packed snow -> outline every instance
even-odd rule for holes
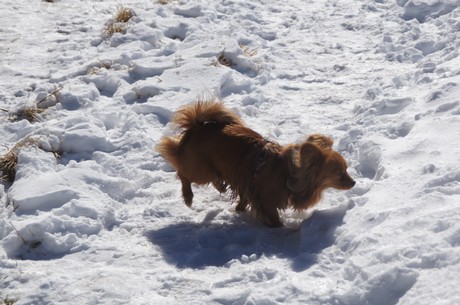
[[[122,1],[102,0],[19,1],[3,0],[0,15],[0,142],[3,156],[17,147],[17,162],[14,181],[0,183],[0,303],[29,304],[234,304],[389,305],[404,304],[449,305],[460,304],[460,151],[460,0],[287,0]],[[238,214],[229,195],[221,195],[211,187],[196,188],[193,208],[185,207],[174,171],[153,149],[161,137],[175,132],[169,121],[176,108],[205,97],[218,97],[250,126],[268,139],[284,144],[299,142],[312,133],[325,133],[335,140],[334,147],[348,160],[350,173],[358,184],[348,192],[329,190],[319,205],[305,212],[283,211],[284,228],[266,228],[247,214]],[[135,15],[113,35],[105,30],[121,7],[131,9]],[[29,121],[17,115],[27,105],[44,110]]]

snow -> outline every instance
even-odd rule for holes
[[[15,181],[0,183],[0,300],[16,300],[15,304],[324,304],[336,305],[460,304],[460,145],[460,59],[459,54],[460,0],[273,1],[207,0],[192,2],[123,1],[123,6],[134,10],[135,15],[125,26],[127,32],[108,35],[103,31],[120,5],[120,1],[4,1],[0,16],[0,82],[1,116],[0,141],[5,153],[17,143],[30,143],[19,150]],[[210,188],[196,188],[193,208],[187,208],[180,197],[180,186],[172,169],[153,149],[162,136],[173,133],[168,122],[176,108],[206,96],[218,96],[251,127],[272,140],[285,144],[300,141],[312,133],[326,133],[335,139],[334,147],[344,155],[358,184],[349,192],[327,191],[319,206],[301,213],[288,210],[282,213],[284,228],[266,228],[246,214],[236,214],[230,198]],[[36,122],[9,120],[9,115],[25,106],[37,104],[45,110]]]

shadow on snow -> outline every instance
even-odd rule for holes
[[[146,236],[150,242],[161,249],[167,262],[181,268],[203,268],[209,266],[224,266],[230,261],[240,259],[244,256],[251,257],[251,255],[274,257],[290,260],[293,271],[299,272],[307,269],[316,263],[318,254],[324,249],[332,245],[335,241],[335,230],[342,224],[347,208],[338,207],[326,210],[314,211],[310,217],[302,222],[299,229],[295,230],[286,227],[274,229],[247,223],[229,224],[196,223],[184,222],[170,225],[157,230],[147,231]]]

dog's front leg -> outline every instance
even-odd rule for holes
[[[246,195],[244,193],[239,195],[239,200],[236,209],[237,212],[244,212],[246,209],[249,203],[249,202]]]
[[[279,216],[278,210],[275,205],[270,202],[266,202],[265,205],[254,206],[253,208],[257,218],[264,224],[271,227],[281,227],[282,223]]]
[[[227,190],[227,184],[222,180],[218,178],[212,182],[213,185],[219,193],[225,193]]]

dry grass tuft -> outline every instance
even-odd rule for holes
[[[8,115],[8,120],[14,122],[20,121],[24,119],[28,120],[31,123],[33,123],[40,120],[40,114],[46,110],[42,108],[39,108],[35,105],[27,105],[22,107],[16,111],[11,113],[6,109],[0,109],[2,111],[6,112]]]
[[[92,64],[92,65],[88,67],[87,72],[88,75],[92,75],[97,74],[103,69],[107,70],[111,69],[112,65],[112,62],[109,60],[102,60],[98,59],[98,64]]]
[[[36,103],[32,104],[27,104],[21,107],[17,110],[11,113],[8,109],[0,108],[1,111],[5,112],[8,116],[8,120],[15,122],[25,119],[31,123],[38,122],[41,118],[40,114],[44,112],[48,107],[53,106],[58,102],[58,93],[62,88],[57,87],[49,94]]]
[[[257,55],[258,53],[257,49],[251,49],[249,46],[241,44],[238,46],[242,49],[243,53],[244,54],[248,57],[253,57]]]
[[[106,37],[111,36],[115,33],[123,33],[126,31],[126,27],[124,24],[120,24],[115,22],[110,22],[107,26],[103,33],[103,36]]]
[[[101,60],[99,58],[97,63],[93,63],[89,65],[86,71],[87,75],[96,75],[105,70],[120,71],[130,71],[134,68],[133,67],[132,65],[126,65],[117,63],[110,60]]]
[[[232,61],[227,57],[226,56],[224,51],[223,51],[218,55],[217,59],[214,60],[213,63],[214,66],[223,66],[230,67],[234,65]]]
[[[24,138],[19,141],[10,149],[4,154],[0,156],[0,181],[14,182],[16,175],[16,168],[18,161],[18,156],[21,149],[32,145],[46,152],[52,152],[57,161],[61,158],[63,154],[63,150],[53,150],[49,148],[45,148],[40,144],[40,140],[44,137],[42,136],[29,136]]]
[[[54,90],[46,96],[37,102],[36,104],[38,108],[43,108],[43,109],[53,106],[59,102],[58,94],[60,90],[62,90],[63,87],[61,87],[55,86]]]
[[[15,298],[11,298],[7,296],[7,297],[0,299],[1,304],[8,305],[12,305],[16,303],[19,299]]]
[[[113,35],[115,33],[123,33],[127,30],[128,26],[128,22],[131,18],[135,16],[135,13],[133,9],[122,7],[124,6],[118,6],[117,11],[113,17],[107,24],[107,25],[102,34],[103,37],[109,37]]]
[[[16,167],[18,160],[18,155],[21,148],[28,146],[32,144],[35,144],[37,140],[33,138],[29,137],[18,142],[5,154],[0,157],[0,169],[1,173],[0,180],[9,182],[13,182],[15,178],[16,172]]]
[[[117,22],[127,23],[135,14],[133,10],[129,8],[125,8],[121,6],[119,6],[117,10],[117,12],[114,19]]]
[[[0,180],[9,182],[13,182],[15,178],[16,171],[17,157],[17,152],[12,150],[13,151],[9,151],[5,156],[0,157],[0,170],[2,174],[2,176],[0,176]]]
[[[40,120],[40,114],[44,112],[45,110],[46,109],[39,108],[35,105],[31,105],[29,106],[25,106],[21,108],[14,113],[10,116],[10,120],[15,121],[19,121],[25,119],[31,123],[32,123],[36,122]]]

